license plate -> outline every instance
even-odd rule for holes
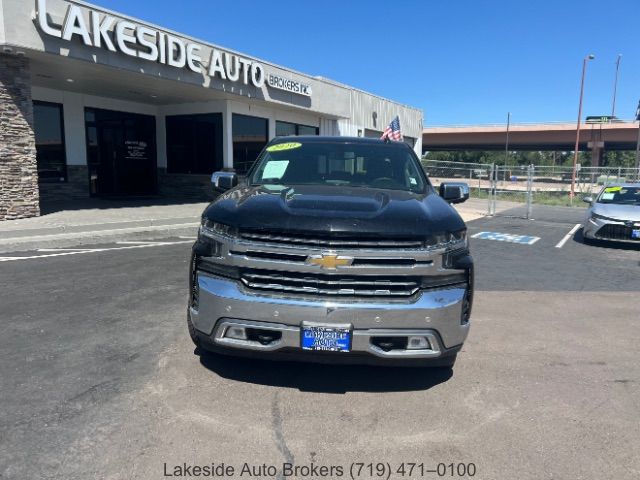
[[[634,239],[640,239],[640,229],[633,229],[631,233],[631,238]]]
[[[310,324],[303,324],[301,332],[301,346],[303,350],[320,351],[345,352],[349,352],[351,348],[351,330],[350,326],[308,325]]]

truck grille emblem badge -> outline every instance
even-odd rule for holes
[[[322,254],[320,255],[312,255],[307,258],[306,263],[310,265],[317,265],[324,269],[334,270],[341,266],[347,266],[352,265],[354,259],[352,257],[333,255],[335,254]]]

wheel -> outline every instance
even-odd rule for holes
[[[194,327],[189,315],[187,315],[187,323],[189,335],[191,339],[196,347],[200,347],[200,343],[198,338],[196,334],[195,327]]]

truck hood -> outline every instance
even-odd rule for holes
[[[421,195],[404,191],[334,186],[302,185],[291,186],[271,185],[237,187],[223,194],[205,209],[203,216],[210,220],[245,229],[273,229],[309,233],[320,232],[380,234],[387,236],[426,236],[433,233],[455,231],[466,227],[456,210],[432,191]]]

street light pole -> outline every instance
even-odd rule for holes
[[[620,61],[621,61],[622,54],[618,54],[616,63],[616,67],[614,85],[613,93],[612,106],[612,111],[611,116],[614,117],[615,115],[616,96],[617,90],[618,77]]]
[[[584,84],[587,62],[595,58],[595,57],[592,53],[584,58],[583,62],[579,103],[578,117],[577,121],[576,138],[573,161],[572,176],[570,198],[571,205],[573,203],[573,199],[575,195],[576,168],[578,159],[578,155],[580,132],[584,88]]]
[[[635,120],[639,122],[638,127],[638,132],[636,148],[635,163],[635,169],[634,173],[636,181],[640,181],[640,101],[639,101],[635,116]]]

